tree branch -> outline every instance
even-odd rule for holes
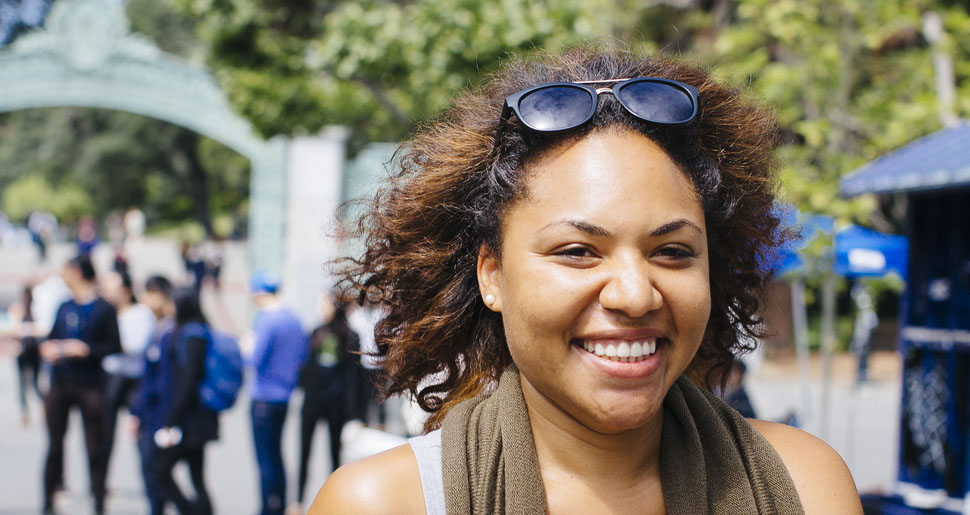
[[[353,80],[363,85],[385,109],[387,109],[394,121],[403,127],[409,127],[412,123],[410,117],[405,113],[390,99],[385,91],[375,82],[371,79],[359,75],[352,78]]]

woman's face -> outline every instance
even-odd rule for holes
[[[553,148],[529,167],[526,196],[510,207],[503,220],[501,260],[483,251],[479,260],[479,277],[483,295],[495,295],[490,308],[501,312],[509,350],[522,375],[523,391],[532,409],[538,403],[559,409],[590,429],[603,433],[616,433],[643,426],[659,412],[665,394],[690,363],[700,345],[710,313],[709,261],[704,212],[689,180],[662,149],[646,137],[631,131],[607,129]]]

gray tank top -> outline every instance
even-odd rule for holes
[[[441,455],[441,430],[439,429],[425,435],[410,438],[408,442],[417,461],[420,479],[423,491],[427,515],[446,515],[445,499]]]

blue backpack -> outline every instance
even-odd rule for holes
[[[198,392],[201,404],[206,408],[215,412],[223,411],[231,407],[235,402],[243,381],[243,361],[237,341],[234,337],[228,334],[208,327],[199,323],[193,322],[187,324],[180,329],[179,340],[186,339],[195,336],[201,337],[207,341],[206,346],[203,378],[200,383]]]
[[[232,335],[212,329],[206,350],[205,371],[199,390],[200,401],[207,409],[217,412],[223,411],[229,408],[235,403],[243,382],[243,361],[237,341]]]

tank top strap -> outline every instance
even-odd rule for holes
[[[424,435],[410,438],[408,442],[416,458],[418,466],[420,479],[423,491],[427,515],[446,515],[441,455],[441,430],[439,429]]]

